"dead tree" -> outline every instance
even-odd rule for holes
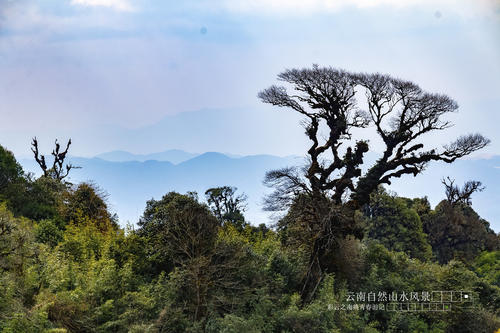
[[[71,139],[68,140],[65,150],[61,152],[61,147],[56,138],[55,147],[51,154],[54,159],[51,167],[49,168],[46,161],[45,156],[40,154],[39,151],[38,142],[36,136],[32,140],[32,145],[31,149],[34,155],[36,161],[42,170],[44,177],[50,177],[56,179],[60,181],[67,177],[71,169],[81,168],[70,163],[65,163],[68,151],[71,144]]]
[[[283,169],[268,173],[265,180],[268,185],[277,186],[276,190],[268,200],[268,206],[272,209],[286,209],[300,193],[306,193],[314,199],[310,202],[324,203],[325,198],[331,202],[330,213],[326,214],[323,207],[312,207],[317,214],[314,219],[314,242],[310,259],[310,268],[304,283],[303,297],[310,298],[320,281],[325,269],[323,258],[339,238],[352,234],[359,238],[363,235],[354,225],[354,211],[369,203],[370,195],[380,184],[390,184],[392,179],[408,174],[417,175],[432,161],[442,161],[450,163],[461,157],[485,147],[490,141],[479,134],[467,134],[440,148],[427,148],[419,141],[423,135],[448,128],[451,124],[441,117],[458,109],[457,103],[448,96],[426,92],[414,83],[379,74],[354,73],[332,68],[321,68],[315,65],[311,68],[286,70],[278,76],[278,80],[284,82],[288,87],[274,85],[258,94],[263,102],[293,110],[304,116],[305,133],[312,144],[307,152],[309,160],[302,174],[295,169]],[[372,127],[383,141],[385,148],[379,159],[363,173],[361,168],[365,154],[370,149],[368,141],[362,138],[356,139],[352,134],[354,129],[362,129]],[[358,96],[365,96],[367,110],[361,110],[357,102]],[[326,138],[321,136],[322,129],[326,129]]]
[[[445,192],[447,200],[450,204],[454,206],[458,204],[463,204],[469,206],[472,204],[471,195],[476,192],[482,192],[485,188],[480,181],[467,181],[461,189],[456,185],[455,185],[453,180],[449,177],[442,180],[442,183],[445,187]]]

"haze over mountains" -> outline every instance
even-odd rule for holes
[[[228,185],[237,187],[240,193],[244,192],[248,197],[248,203],[247,218],[253,223],[262,223],[267,222],[267,214],[261,210],[261,202],[266,189],[262,181],[267,170],[298,164],[302,162],[302,158],[292,156],[288,157],[280,157],[268,155],[259,155],[239,157],[231,157],[221,153],[209,152],[197,155],[187,160],[180,161],[191,153],[176,151],[168,151],[163,153],[151,154],[159,157],[173,156],[172,161],[160,160],[150,160],[150,155],[136,155],[124,152],[115,152],[100,154],[101,158],[91,158],[71,157],[72,163],[83,168],[72,170],[71,181],[75,183],[82,181],[93,181],[106,191],[109,195],[109,201],[112,209],[118,213],[122,226],[127,222],[136,223],[145,208],[146,201],[152,198],[158,199],[167,192],[172,191],[183,193],[190,191],[198,191],[200,199],[204,199],[204,192],[211,187]],[[36,163],[32,159],[20,160],[25,169],[39,174]],[[103,157],[113,159],[104,161]]]
[[[137,161],[141,162],[150,160],[163,161],[168,161],[174,164],[177,164],[190,159],[198,155],[198,154],[191,153],[176,149],[173,149],[162,152],[149,154],[135,154],[125,151],[118,150],[100,154],[95,157],[108,161],[116,162]]]
[[[197,191],[200,199],[204,199],[204,191],[211,187],[228,185],[237,187],[240,193],[244,192],[248,196],[247,219],[254,224],[270,222],[269,213],[262,211],[262,202],[264,195],[270,191],[262,183],[266,172],[273,169],[303,164],[304,158],[296,156],[281,157],[270,155],[237,156],[213,152],[196,154],[178,150],[168,150],[163,152],[144,155],[133,154],[125,151],[116,151],[100,154],[93,158],[71,157],[72,163],[83,168],[72,170],[71,181],[75,183],[82,181],[93,181],[108,193],[111,209],[117,213],[120,219],[120,224],[136,223],[144,210],[147,200],[153,198],[158,199],[167,192],[172,191],[183,193],[190,191]],[[487,189],[473,196],[473,208],[484,218],[490,222],[493,229],[498,232],[500,227],[500,156],[494,156],[487,159],[472,159],[460,160],[452,164],[434,163],[422,174],[417,177],[408,176],[395,180],[389,189],[407,197],[428,197],[433,207],[444,198],[444,190],[440,180],[444,177],[449,176],[456,179],[458,185],[469,179],[481,180]],[[24,169],[39,174],[38,165],[31,159],[21,159]],[[373,160],[376,156],[368,156],[367,161]]]

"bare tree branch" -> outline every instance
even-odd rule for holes
[[[284,176],[284,171],[268,174],[268,181],[272,178],[284,180],[288,178],[289,186],[283,186],[283,181],[274,185],[284,191],[283,198],[291,195],[290,186],[294,184],[295,188],[308,189],[315,197],[327,194],[336,204],[340,204],[346,192],[351,192],[351,198],[358,207],[368,203],[370,194],[381,184],[390,184],[392,179],[408,174],[416,175],[423,171],[430,161],[442,161],[449,163],[485,147],[490,141],[480,134],[471,134],[462,136],[440,149],[436,148],[424,150],[424,145],[418,140],[425,134],[446,129],[452,125],[444,116],[459,109],[457,103],[446,95],[425,92],[415,83],[380,74],[352,73],[342,70],[314,65],[312,68],[296,69],[289,69],[278,75],[279,80],[289,85],[293,93],[289,93],[285,87],[272,86],[258,94],[262,101],[276,106],[289,108],[306,116],[305,125],[305,133],[311,141],[311,145],[307,152],[310,160],[305,172],[306,183],[294,174],[289,177]],[[364,155],[369,149],[368,142],[360,140],[352,147],[352,128],[363,128],[370,125],[374,127],[386,146],[383,154],[365,174],[360,171]],[[357,107],[356,89],[364,89],[369,111],[364,112]],[[329,134],[323,140],[320,136],[320,128],[326,128]],[[341,150],[346,153],[341,156]]]
[[[467,181],[461,189],[455,185],[453,180],[449,177],[442,180],[442,184],[445,186],[445,190],[447,201],[454,205],[458,204],[471,205],[472,203],[471,199],[471,195],[476,192],[482,192],[485,188],[480,181]]]
[[[36,136],[32,140],[32,145],[31,149],[34,155],[36,161],[42,170],[44,177],[51,177],[58,180],[62,180],[67,177],[71,169],[76,169],[81,168],[70,163],[64,164],[69,148],[71,144],[71,139],[68,140],[65,150],[61,152],[61,147],[56,138],[55,147],[51,154],[53,157],[53,163],[51,169],[48,168],[46,163],[45,156],[39,154],[38,142]]]
[[[283,210],[290,207],[289,216],[282,220],[284,224],[296,222],[311,242],[310,266],[304,282],[303,300],[310,299],[332,259],[329,255],[340,239],[349,235],[362,238],[362,231],[356,224],[354,211],[369,203],[371,193],[382,184],[390,184],[392,179],[411,174],[415,176],[422,172],[430,161],[442,161],[448,163],[485,147],[490,141],[479,134],[464,135],[442,148],[426,148],[420,139],[426,134],[447,129],[452,124],[443,117],[459,108],[457,103],[448,96],[426,92],[414,83],[381,74],[352,73],[329,67],[321,68],[314,64],[312,68],[289,69],[278,75],[278,79],[288,86],[272,86],[258,94],[261,100],[275,106],[288,108],[305,116],[304,124],[306,137],[312,142],[307,152],[309,161],[301,174],[297,168],[288,168],[268,172],[264,183],[276,189],[266,200],[267,210]],[[364,155],[370,148],[367,140],[353,140],[353,129],[367,127],[371,125],[384,143],[385,149],[377,161],[363,172]],[[476,183],[469,183],[460,193],[467,197],[481,186]],[[358,107],[356,97],[364,91],[368,111],[363,111]],[[326,137],[322,137],[322,129],[327,131]]]

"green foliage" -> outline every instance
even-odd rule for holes
[[[41,243],[47,244],[53,247],[57,245],[63,238],[63,232],[54,220],[45,219],[37,223],[35,227],[35,240]]]
[[[416,210],[411,207],[411,201],[409,202],[403,198],[394,197],[388,194],[382,189],[372,194],[370,203],[366,210],[367,220],[367,237],[380,241],[384,246],[393,251],[401,251],[406,253],[412,257],[422,260],[429,260],[432,255],[432,251],[427,239],[427,235],[423,231],[422,223]]]
[[[406,313],[398,312],[390,319],[388,327],[387,332],[409,332],[413,333],[430,332],[429,328],[426,322],[421,318],[419,316],[412,313]],[[438,330],[437,332],[443,332]]]
[[[174,192],[148,202],[137,231],[130,226],[121,229],[108,209],[104,194],[93,184],[71,185],[50,177],[34,179],[25,176],[9,152],[0,150],[0,170],[9,184],[1,191],[0,216],[0,332],[7,332],[265,332],[366,332],[492,332],[499,327],[500,291],[498,271],[499,253],[494,251],[498,238],[470,207],[441,204],[433,211],[426,199],[409,199],[390,196],[382,192],[375,193],[365,217],[359,210],[345,220],[355,220],[356,228],[367,222],[367,237],[362,241],[353,236],[352,226],[331,224],[343,219],[314,220],[318,216],[341,215],[346,212],[327,199],[317,202],[307,195],[297,197],[285,217],[279,221],[277,230],[246,224],[242,215],[236,219],[224,214],[222,219],[208,206],[199,202],[194,194],[182,195]],[[407,313],[389,311],[335,310],[335,306],[344,303],[350,291],[422,291],[426,290],[467,290],[473,292],[475,302],[473,307],[457,307],[446,313],[429,312]],[[322,253],[322,272],[313,296],[306,301],[301,296],[309,270],[312,250],[317,239],[331,250]],[[446,264],[433,263],[421,223],[438,234],[429,234],[435,255]],[[317,238],[322,229],[330,226],[328,238]],[[445,236],[453,240],[463,240],[462,245],[440,238]],[[338,237],[338,231],[344,226],[346,236]],[[443,231],[451,225],[451,232]]]
[[[21,166],[16,160],[13,154],[0,145],[0,195],[4,195],[9,192],[8,187],[14,184],[23,180],[24,173]]]
[[[246,195],[236,195],[237,188],[226,186],[222,187],[210,188],[205,193],[206,199],[209,206],[215,216],[222,224],[229,223],[241,230],[246,224],[243,212],[245,208]]]
[[[219,226],[219,222],[205,205],[200,204],[196,199],[191,196],[170,192],[157,201],[153,200],[148,201],[144,214],[139,223],[138,235],[147,239],[148,255],[147,259],[153,263],[153,269],[157,274],[163,271],[168,272],[172,271],[174,264],[178,266],[189,261],[200,264],[207,261],[203,257],[209,256],[213,253]]]
[[[15,214],[24,216],[33,220],[54,219],[59,221],[62,220],[61,211],[63,209],[64,201],[63,195],[68,189],[67,185],[57,180],[47,177],[41,177],[35,180],[28,179],[27,183],[23,187],[19,189],[18,195],[15,195],[10,198],[10,206]]]
[[[62,200],[61,194],[65,187],[61,182],[56,181],[42,177],[33,181],[30,175],[26,175],[12,153],[0,146],[0,201],[6,201],[9,209],[17,216],[23,216],[33,220],[50,219],[58,216],[58,209]]]
[[[60,243],[59,248],[62,252],[71,257],[74,261],[81,262],[94,258],[100,258],[110,234],[102,234],[96,225],[89,222],[81,225],[69,224],[64,233],[64,241]]]
[[[158,201],[152,200],[148,201],[144,214],[139,223],[139,235],[146,237],[152,244],[154,253],[174,257],[176,261],[180,261],[186,258],[193,258],[203,254],[209,252],[214,245],[218,230],[218,221],[213,217],[207,207],[199,203],[193,198],[189,196],[179,194],[174,192],[170,192]]]
[[[283,243],[288,246],[295,248],[302,246],[311,247],[315,237],[321,230],[321,226],[314,208],[317,205],[324,209],[320,212],[327,215],[328,207],[332,204],[325,198],[320,202],[307,195],[300,195],[294,200],[287,213],[283,218],[278,221],[278,228]]]
[[[500,250],[490,252],[483,252],[480,256],[476,258],[474,265],[477,273],[490,283],[500,287]]]
[[[106,196],[103,191],[99,189],[96,185],[89,183],[80,183],[74,190],[66,192],[64,209],[63,214],[65,221],[72,222],[76,224],[87,223],[90,221],[96,225],[99,230],[106,231],[117,227],[116,223],[108,210],[106,202]]]
[[[0,270],[8,271],[12,271],[20,274],[25,268],[26,263],[30,256],[33,249],[33,244],[32,222],[24,218],[14,218],[13,214],[7,209],[4,203],[0,205]]]
[[[489,223],[481,218],[470,206],[460,204],[454,205],[446,201],[442,201],[431,214],[424,218],[424,230],[428,235],[434,254],[440,263],[445,263],[453,259],[459,259],[464,261],[470,263],[483,251],[492,251],[500,248],[500,238],[489,227]]]
[[[45,306],[33,306],[37,292],[38,276],[36,271],[34,258],[36,251],[33,234],[33,227],[32,222],[24,218],[15,218],[12,213],[8,211],[5,204],[0,204],[0,332],[41,332],[50,325]]]
[[[371,313],[366,320],[377,323],[375,327],[382,331],[407,332],[487,332],[498,323],[499,319],[495,313],[499,303],[491,304],[492,300],[498,299],[497,290],[485,290],[486,286],[483,281],[459,261],[452,261],[443,267],[436,263],[422,262],[416,259],[412,259],[403,253],[395,253],[388,250],[380,244],[370,242],[367,247],[366,258],[367,265],[363,280],[355,288],[359,290],[372,291],[401,292],[442,290],[447,291],[471,291],[476,292],[473,307],[465,305],[452,306],[451,311],[442,313],[436,312],[421,312],[411,315],[392,312]],[[479,296],[483,293],[489,295]]]

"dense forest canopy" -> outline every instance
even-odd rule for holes
[[[451,179],[444,180],[443,199],[434,209],[426,198],[402,198],[384,188],[395,177],[419,174],[429,162],[440,160],[450,163],[485,146],[489,141],[479,134],[464,135],[440,149],[425,146],[418,140],[422,135],[447,128],[450,124],[441,117],[456,110],[456,103],[450,97],[425,92],[413,83],[378,74],[357,74],[335,69],[315,67],[286,71],[278,76],[295,92],[275,85],[259,94],[262,101],[298,112],[304,116],[306,135],[311,141],[308,164],[302,167],[270,171],[264,180],[276,190],[266,200],[268,209],[284,211],[276,225],[250,225],[245,218],[245,194],[231,185],[207,189],[203,200],[194,191],[184,194],[172,192],[146,202],[144,211],[136,226],[120,227],[117,216],[110,211],[105,191],[93,183],[71,184],[66,177],[74,167],[66,159],[71,140],[62,148],[56,140],[52,165],[38,149],[38,140],[32,142],[33,153],[44,174],[37,178],[24,171],[8,148],[0,146],[0,331],[6,332],[493,332],[500,327],[500,238],[473,209],[471,198],[483,185],[472,180],[460,188]],[[454,303],[445,311],[387,311],[379,306],[343,308],[355,294],[359,302],[365,294],[377,295],[384,306],[383,295],[439,291],[470,291],[471,303]],[[353,138],[352,129],[373,126],[387,148],[373,166],[363,169],[364,156],[371,149],[368,140]],[[368,110],[362,112],[356,103],[356,93],[360,88],[367,99]],[[320,137],[320,127],[327,129],[327,138]]]

